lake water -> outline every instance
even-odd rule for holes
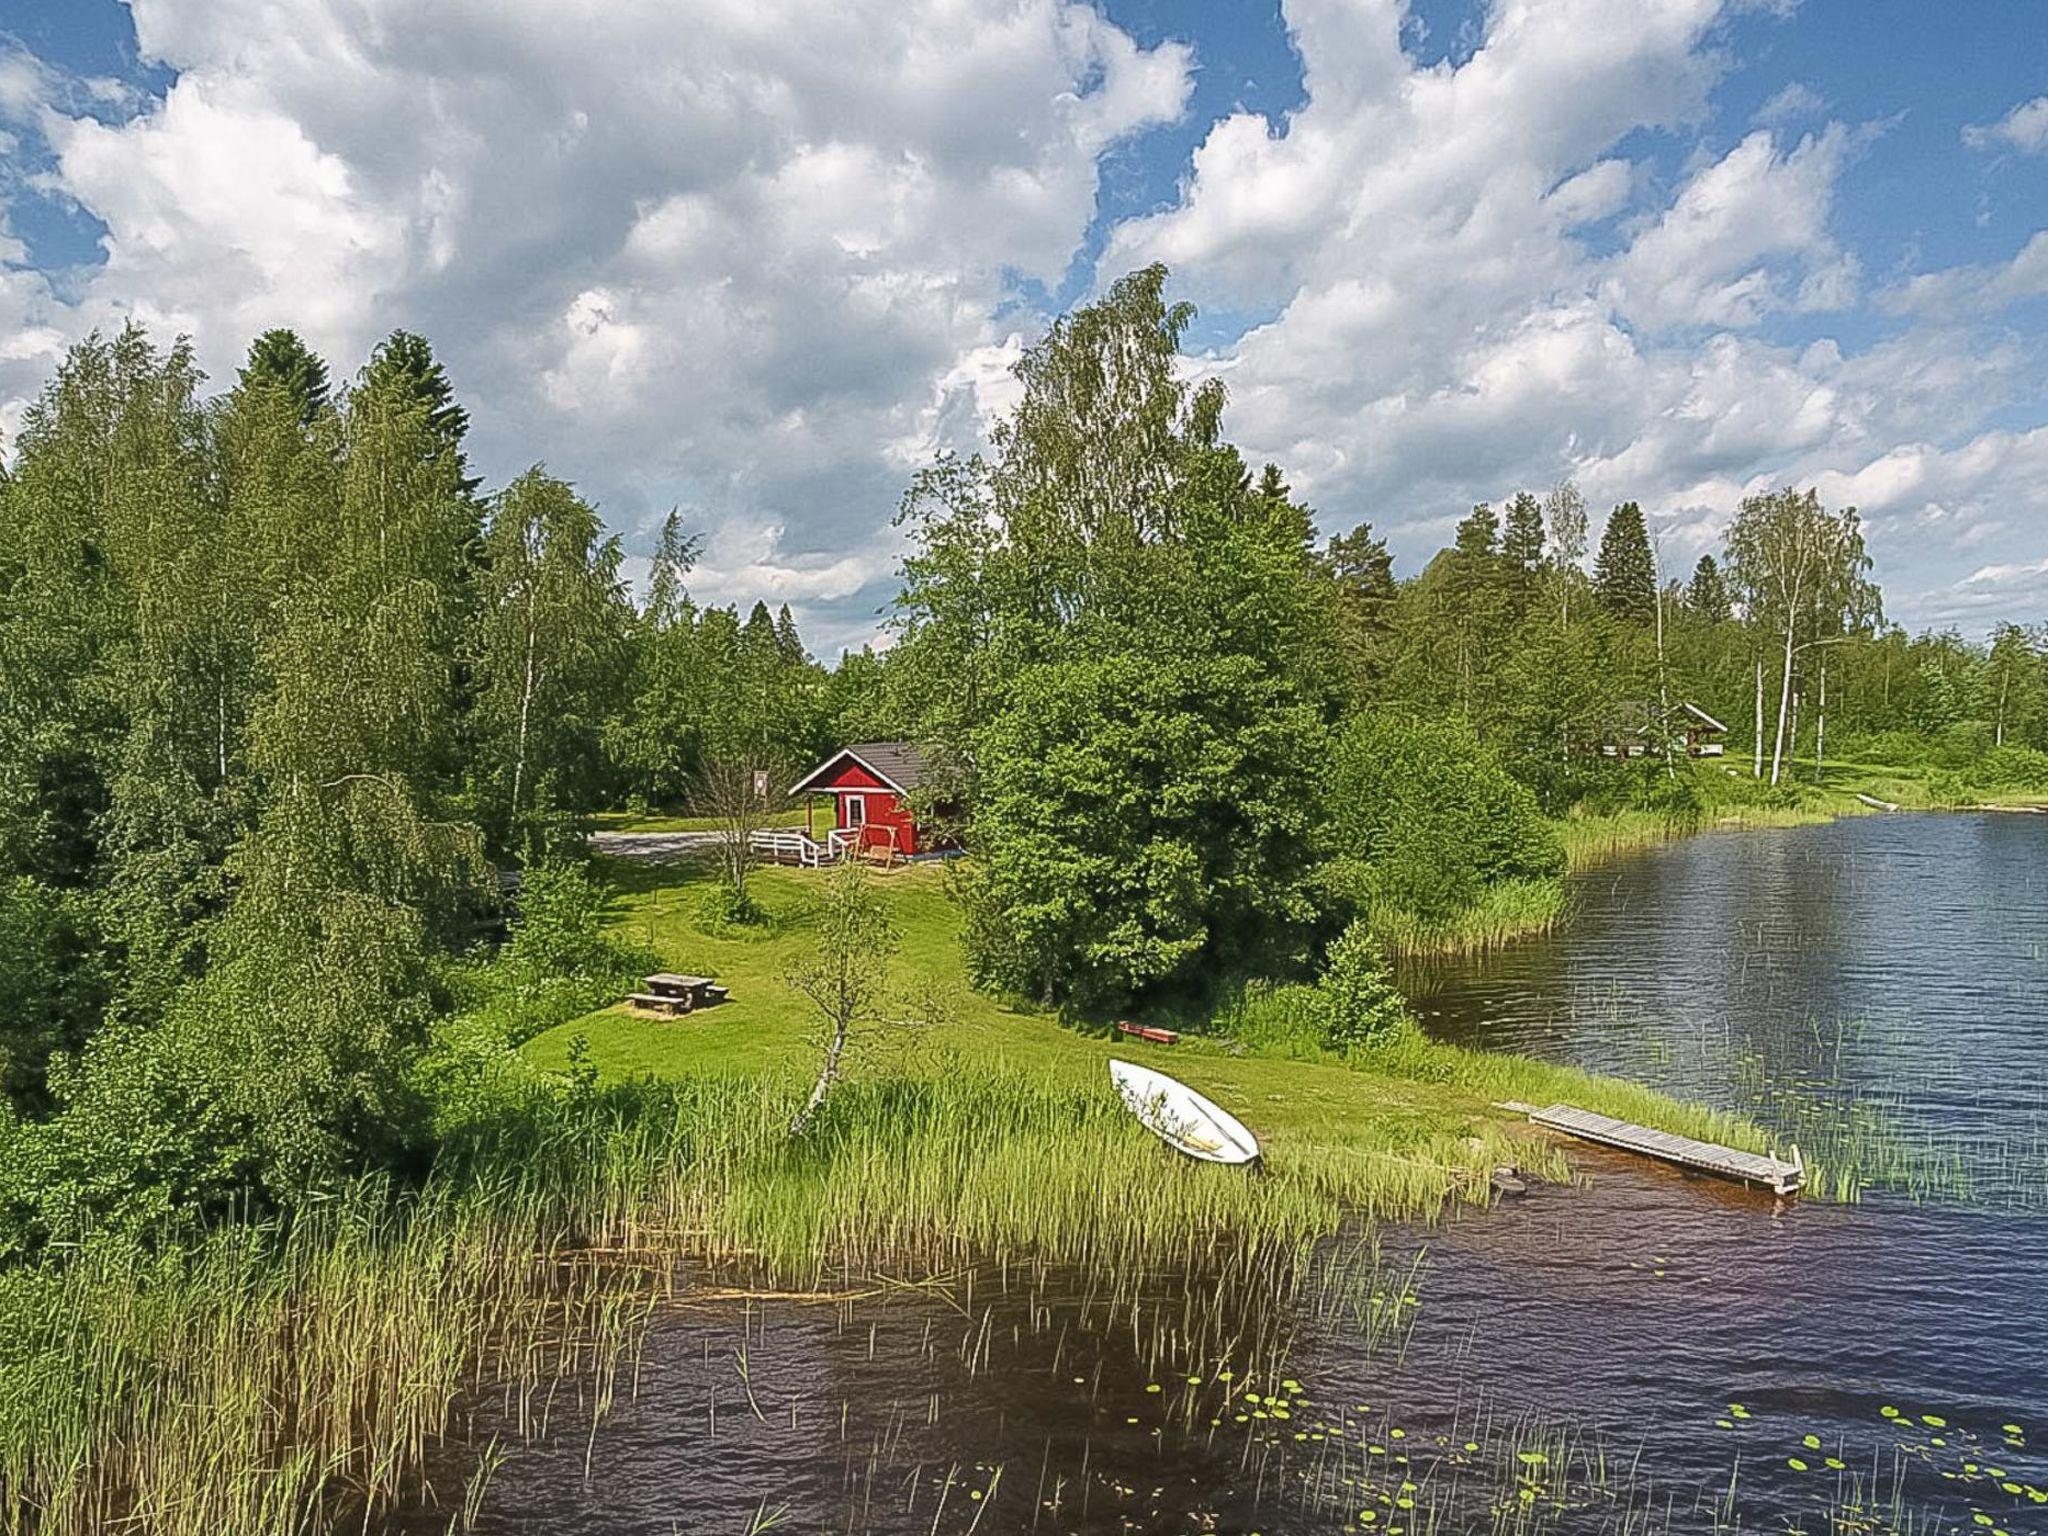
[[[1874,816],[1786,832],[1702,836],[1615,863],[1576,883],[1572,920],[1553,936],[1408,979],[1437,1034],[1620,1072],[1758,1116],[1817,1157],[1851,1149],[1881,1169],[1858,1206],[1773,1201],[1587,1149],[1583,1187],[1545,1189],[1425,1232],[1388,1235],[1376,1262],[1348,1235],[1331,1244],[1327,1273],[1289,1297],[1235,1299],[1227,1326],[1292,1342],[1284,1367],[1222,1383],[1185,1342],[1215,1289],[1202,1273],[1147,1276],[1141,1297],[1092,1295],[1074,1275],[988,1272],[826,1304],[788,1302],[676,1309],[649,1336],[638,1388],[592,1438],[576,1430],[515,1450],[487,1484],[476,1529],[495,1532],[1038,1531],[1889,1530],[1895,1504],[1927,1530],[2048,1533],[2048,818]],[[1364,1320],[1389,1312],[1403,1321],[1368,1348]],[[407,1530],[446,1530],[446,1511],[402,1522]]]

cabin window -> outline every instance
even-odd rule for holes
[[[862,827],[865,823],[865,798],[860,795],[848,795],[844,797],[845,813],[845,825],[849,827]]]

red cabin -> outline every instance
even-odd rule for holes
[[[860,849],[886,849],[907,857],[931,850],[934,841],[927,830],[921,830],[909,805],[909,795],[931,782],[926,757],[912,744],[898,741],[854,744],[836,752],[794,785],[790,793],[831,795],[835,802],[835,830],[854,839]]]

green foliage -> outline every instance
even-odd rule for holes
[[[1316,984],[1326,1045],[1341,1052],[1374,1046],[1415,1025],[1404,996],[1395,982],[1391,968],[1364,920],[1352,922],[1331,947],[1325,967]]]
[[[54,889],[26,875],[0,880],[0,1107],[9,1104],[32,1113],[47,1108],[47,1073],[52,1054],[78,1050],[93,1033],[106,1002],[108,982],[89,903],[80,894]]]
[[[605,721],[615,713],[628,670],[627,633],[631,620],[619,574],[620,544],[604,536],[598,514],[566,485],[535,467],[492,500],[483,538],[473,679],[471,794],[477,818],[495,847],[522,854],[557,852],[573,845],[607,789],[601,741]]]
[[[1475,903],[1487,886],[1500,882],[1554,877],[1562,868],[1562,850],[1530,791],[1508,775],[1467,726],[1453,721],[1427,721],[1392,710],[1356,718],[1333,742],[1323,778],[1323,796],[1338,885],[1361,909],[1381,904],[1416,917],[1439,920]]]
[[[1642,510],[1635,501],[1626,501],[1614,508],[1603,531],[1594,569],[1594,592],[1602,607],[1617,618],[1644,624],[1653,620],[1657,598],[1657,569]]]
[[[1220,436],[1221,386],[1188,387],[1177,366],[1178,342],[1192,311],[1164,300],[1162,268],[1127,276],[1104,299],[1065,318],[1018,365],[1024,398],[996,433],[997,463],[943,458],[914,483],[901,520],[912,535],[891,690],[913,733],[954,767],[975,867],[967,903],[975,974],[983,983],[1093,1011],[1192,986],[1254,952],[1299,950],[1314,911],[1306,893],[1311,812],[1301,792],[1325,720],[1335,713],[1347,668],[1330,568],[1314,554],[1312,522],[1274,469],[1254,479]],[[1346,547],[1368,582],[1378,559],[1369,547]]]
[[[1332,536],[1321,560],[1335,588],[1339,640],[1359,687],[1372,686],[1386,669],[1397,587],[1386,539],[1374,536],[1370,523],[1361,523],[1349,533]]]
[[[325,362],[307,348],[297,334],[288,328],[274,328],[261,334],[251,345],[244,365],[238,374],[238,383],[244,391],[271,389],[281,390],[303,425],[310,426],[330,404],[329,374]]]
[[[708,931],[722,934],[735,929],[761,928],[768,923],[768,913],[750,895],[727,882],[708,887],[697,894],[695,912],[699,923]]]
[[[1545,559],[1546,535],[1541,504],[1528,491],[1519,491],[1509,500],[1503,525],[1502,554],[1512,572],[1524,576],[1533,576],[1542,568]]]
[[[512,935],[499,960],[504,973],[522,985],[563,977],[592,982],[607,992],[633,982],[647,957],[623,945],[607,924],[606,915],[611,893],[585,863],[565,860],[528,865],[520,880]]]
[[[1130,655],[1041,666],[1015,680],[1011,705],[980,737],[981,805],[975,818],[977,922],[971,961],[978,979],[1015,992],[1096,1011],[1123,1007],[1149,992],[1193,985],[1208,969],[1299,948],[1312,912],[1305,888],[1313,765],[1323,732],[1312,711],[1286,706],[1275,682],[1248,658],[1223,658],[1204,667]]]
[[[1686,589],[1686,605],[1703,622],[1710,624],[1726,623],[1732,616],[1732,602],[1718,563],[1712,554],[1702,554]]]

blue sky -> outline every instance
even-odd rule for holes
[[[378,336],[402,324],[434,338],[473,410],[478,467],[499,483],[537,459],[577,481],[639,552],[673,504],[710,535],[702,595],[791,601],[824,650],[870,637],[893,586],[893,503],[916,466],[944,447],[972,447],[1011,397],[1006,368],[1054,314],[1138,262],[1162,258],[1201,313],[1190,344],[1232,393],[1228,429],[1252,457],[1277,460],[1332,532],[1371,520],[1412,571],[1470,503],[1574,476],[1597,508],[1639,499],[1673,568],[1712,547],[1743,494],[1792,481],[1863,508],[1893,616],[1915,626],[2048,620],[2048,22],[2039,4],[1717,0],[1290,0],[1286,6],[1177,0],[850,0],[827,11],[792,0],[522,0],[433,11],[389,0],[10,0],[0,11],[0,434],[7,434],[70,340],[128,319],[192,337],[217,380],[265,325],[295,324],[346,376]]]

